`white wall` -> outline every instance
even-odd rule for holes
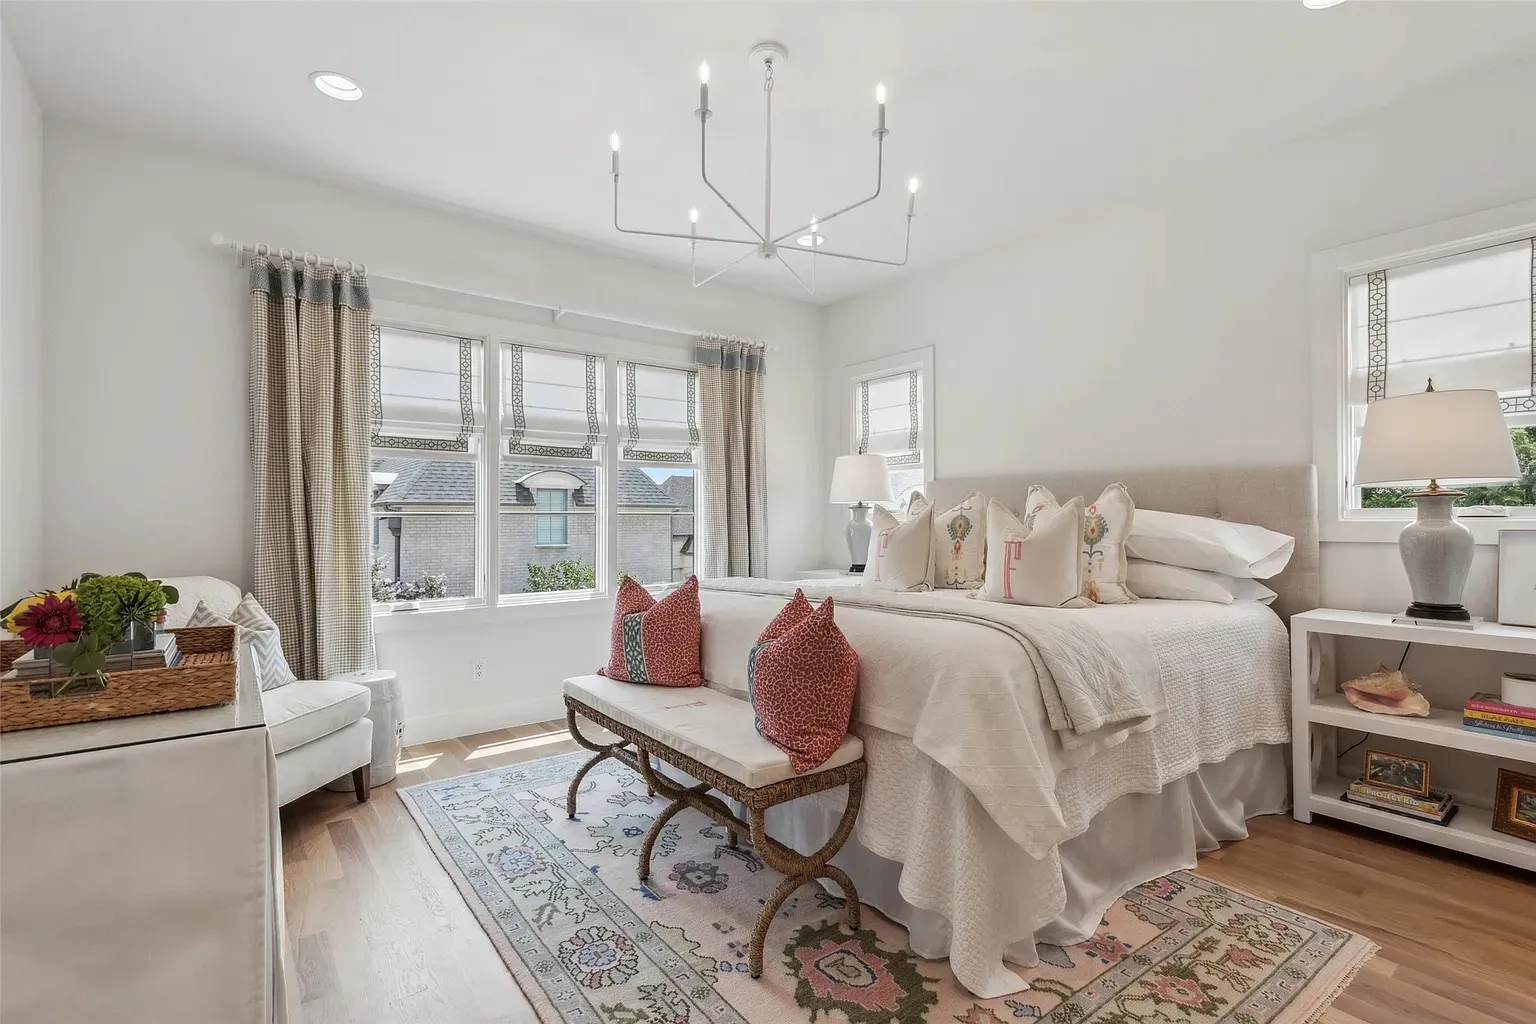
[[[1312,461],[1308,259],[1314,251],[1536,196],[1536,120],[1529,116],[1529,97],[1536,94],[1536,62],[1528,62],[1415,99],[1210,173],[1173,188],[1025,238],[1013,246],[840,303],[823,312],[825,458],[842,452],[842,366],[931,343],[936,349],[936,471],[938,476],[1037,470],[1296,463]],[[1407,604],[1408,592],[1394,545],[1330,544],[1323,551],[1323,602],[1328,605],[1393,610]],[[1495,550],[1479,547],[1466,601],[1476,614],[1493,613]],[[840,556],[843,515],[829,509],[822,538],[827,558]]]
[[[41,558],[43,492],[41,443],[45,436],[42,422],[43,350],[41,270],[42,250],[42,173],[41,112],[8,37],[0,27],[0,606],[45,585]]]
[[[184,148],[115,136],[91,127],[48,119],[44,127],[45,214],[44,307],[47,330],[44,401],[74,413],[54,424],[53,449],[71,454],[45,474],[46,524],[41,565],[49,578],[135,568],[166,575],[213,573],[250,585],[252,531],[246,383],[249,336],[245,273],[208,239],[216,233],[366,262],[375,276],[388,275],[647,322],[749,335],[772,345],[768,390],[770,571],[785,576],[819,548],[819,519],[806,516],[822,489],[818,436],[817,312],[812,306],[723,287],[693,290],[686,275],[582,248],[532,238],[499,225],[385,196],[243,165]],[[554,717],[560,712],[559,679],[595,668],[605,658],[609,609],[589,603],[578,609],[446,614],[429,628],[394,629],[379,636],[380,662],[403,673],[411,741]],[[490,661],[487,682],[470,683],[471,665],[480,656]]]

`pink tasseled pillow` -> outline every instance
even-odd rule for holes
[[[617,680],[675,687],[690,687],[703,685],[701,658],[701,617],[697,578],[691,576],[680,588],[658,601],[639,583],[628,577],[624,578],[618,593],[612,628],[610,662],[598,673]]]
[[[847,737],[858,680],[858,656],[834,621],[834,601],[828,597],[816,610],[798,589],[793,599],[766,628],[749,654],[748,681],[759,733],[789,755],[796,773],[808,772],[827,761]]]

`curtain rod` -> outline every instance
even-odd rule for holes
[[[563,316],[576,316],[664,333],[679,335],[692,342],[713,332],[647,323],[500,295],[474,291],[410,278],[380,273],[373,275],[385,281],[448,292],[469,297],[513,304],[550,313],[552,324],[558,326]],[[221,234],[214,234],[210,240],[217,247],[230,249],[242,260],[245,255],[267,254],[300,260],[345,271],[356,270],[367,275],[367,264],[321,256],[312,253],[267,245],[228,239]],[[766,351],[779,352],[778,345],[764,345]]]

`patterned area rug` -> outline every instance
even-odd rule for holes
[[[733,851],[721,826],[689,809],[671,820],[657,843],[648,885],[636,880],[639,846],[663,800],[649,797],[637,774],[609,759],[587,776],[574,822],[564,814],[565,787],[586,754],[570,754],[400,790],[401,797],[545,1024],[778,1024],[803,1021],[830,1024],[1051,1022],[1055,1024],[1307,1024],[1328,1006],[1377,947],[1365,938],[1185,872],[1159,878],[1127,893],[1110,908],[1094,938],[1071,947],[1039,946],[1040,966],[1021,971],[1031,989],[1006,998],[978,1001],[958,985],[945,962],[924,960],[907,951],[905,930],[866,908],[863,930],[851,934],[839,926],[841,899],[814,886],[803,887],[787,902],[768,933],[762,980],[749,978],[747,952],[755,916],[780,879],[745,844]]]

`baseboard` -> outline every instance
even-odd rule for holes
[[[563,718],[564,706],[557,693],[549,702],[526,701],[471,707],[423,715],[412,715],[407,705],[403,738],[405,746],[409,746]]]

